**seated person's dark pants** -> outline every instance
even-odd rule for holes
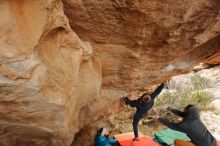
[[[133,127],[135,138],[138,138],[138,124],[141,119],[143,116],[143,114],[136,113],[134,116],[133,121]]]

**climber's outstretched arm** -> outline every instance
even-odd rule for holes
[[[160,86],[158,86],[156,90],[150,95],[152,99],[154,99],[160,94],[164,87],[165,86],[163,82]]]

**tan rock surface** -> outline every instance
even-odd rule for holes
[[[215,0],[204,0],[200,1],[192,0],[177,1],[171,0],[164,1],[156,0],[112,0],[114,1],[106,0],[99,1],[97,0],[64,0],[64,11],[69,19],[72,28],[83,41],[93,42],[94,54],[102,60],[103,64],[103,86],[107,88],[111,87],[116,89],[125,87],[134,89],[146,85],[147,82],[150,82],[171,68],[173,73],[178,73],[184,68],[191,66],[206,59],[219,51],[219,43],[215,49],[213,42],[218,43],[219,37],[211,43],[211,40],[219,35],[220,21],[219,6],[219,2]],[[219,59],[217,55],[212,58],[208,61],[217,63]],[[166,64],[173,60],[178,64]],[[202,45],[206,43],[206,47]],[[207,48],[211,45],[211,49]]]
[[[220,4],[218,0],[182,1],[167,0],[167,2],[146,0],[139,1],[129,0],[105,0],[101,1],[79,0],[39,0],[35,1],[27,0],[15,0],[11,1],[1,0],[0,5],[0,146],[24,146],[28,145],[35,146],[66,146],[70,145],[76,132],[86,125],[111,114],[119,110],[119,104],[118,100],[124,91],[130,91],[161,82],[171,76],[189,71],[200,62],[219,63],[220,39]]]

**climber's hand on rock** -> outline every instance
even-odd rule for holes
[[[126,104],[125,97],[121,97],[119,100],[121,106],[124,106]]]
[[[167,80],[164,82],[163,83],[166,89],[168,89],[168,85],[170,80]]]
[[[123,97],[128,97],[130,95],[126,92],[124,92],[123,95]]]
[[[129,101],[129,99],[130,98],[126,97],[124,98],[123,99],[125,104],[127,105]]]
[[[165,85],[167,85],[169,82],[169,80],[167,80],[162,83]]]
[[[120,103],[123,104],[127,104],[127,103],[129,99],[128,98],[129,94],[126,92],[124,92],[122,98],[120,98]]]
[[[129,100],[129,98],[128,97],[124,97],[123,99],[125,102]]]

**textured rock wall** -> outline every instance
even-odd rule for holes
[[[39,0],[35,1],[25,0],[15,0],[11,1],[4,0],[0,2],[0,146],[24,146],[28,145],[35,146],[66,146],[70,145],[75,133],[88,124],[116,112],[120,107],[118,100],[124,91],[130,91],[161,82],[171,76],[189,71],[192,67],[200,62],[205,62],[211,64],[220,64],[219,58],[220,44],[220,4],[218,0],[204,0],[200,1],[192,0],[176,1],[172,0],[160,1],[145,0],[140,1],[128,0],[105,0],[101,1],[79,0]]]
[[[162,69],[172,60],[177,60],[183,65],[175,67],[177,69],[185,68],[187,66],[193,66],[193,60],[186,62],[184,56],[186,52],[192,52],[188,55],[194,57],[200,48],[193,52],[194,49],[205,43],[209,40],[219,35],[219,29],[220,25],[219,16],[219,0],[204,0],[200,1],[194,0],[184,0],[182,1],[168,0],[163,1],[159,0],[108,0],[99,1],[93,0],[64,0],[64,11],[70,21],[70,24],[72,28],[83,41],[93,42],[94,54],[103,60],[103,86],[107,88],[111,87],[112,88],[138,88],[153,80],[164,73]],[[203,61],[207,56],[203,55],[199,57]],[[177,59],[182,56],[183,60]],[[205,55],[208,49],[204,50]]]

